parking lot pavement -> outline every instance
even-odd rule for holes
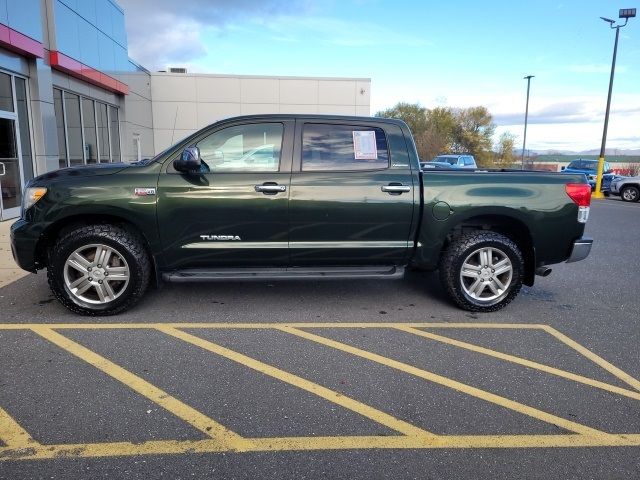
[[[588,261],[554,268],[554,273],[526,290],[512,305],[500,312],[482,315],[456,310],[444,297],[433,274],[414,273],[400,282],[335,282],[170,286],[151,294],[138,308],[118,317],[94,319],[71,315],[52,301],[42,274],[30,275],[0,289],[0,478],[637,478],[640,471],[640,373],[636,245],[640,227],[640,209],[614,200],[595,203],[587,232],[597,239]]]

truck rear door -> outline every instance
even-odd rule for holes
[[[414,184],[418,177],[412,174],[406,146],[400,127],[390,124],[362,121],[315,119],[310,118],[297,120],[289,208],[290,230],[289,241],[291,266],[400,265],[406,261],[412,244],[411,233],[414,207],[419,201],[419,186]]]

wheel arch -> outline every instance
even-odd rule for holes
[[[523,283],[528,286],[533,286],[535,278],[535,270],[536,258],[533,238],[530,230],[525,222],[511,215],[501,213],[499,214],[485,214],[473,216],[463,219],[451,226],[441,247],[440,258],[442,256],[452,241],[466,233],[479,230],[492,231],[503,235],[515,242],[521,251],[524,259],[524,272]]]
[[[153,282],[158,283],[160,278],[155,256],[148,237],[145,234],[144,229],[127,218],[114,214],[91,214],[81,213],[61,218],[47,226],[41,235],[36,247],[36,260],[39,265],[48,265],[48,260],[49,252],[58,238],[66,232],[80,226],[100,224],[118,225],[139,236],[151,260],[152,270],[151,274]]]

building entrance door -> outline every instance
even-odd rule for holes
[[[19,124],[15,106],[16,105],[15,90],[13,86],[13,77],[0,71],[0,221],[19,216],[22,201],[23,174],[21,160],[21,148]]]

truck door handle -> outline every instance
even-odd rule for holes
[[[406,192],[410,192],[411,188],[410,186],[405,186],[401,184],[390,184],[388,185],[383,185],[381,188],[382,191],[388,193],[392,195],[399,195]]]
[[[282,192],[286,191],[286,185],[279,185],[275,183],[265,183],[261,185],[255,185],[254,187],[256,192],[261,192],[267,195],[273,195]]]
[[[1,170],[0,176],[4,176],[6,173],[6,171],[4,163],[0,162],[0,166]]]

